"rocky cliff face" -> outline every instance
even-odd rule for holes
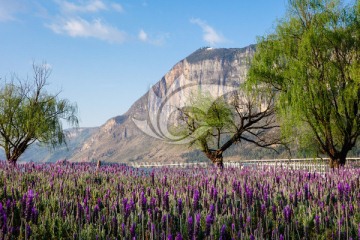
[[[237,86],[245,81],[249,60],[253,56],[254,50],[254,46],[250,46],[242,49],[216,49],[206,48],[200,49],[178,63],[157,83],[142,97],[133,104],[126,114],[110,119],[85,141],[81,148],[75,153],[71,160],[78,161],[94,161],[99,160],[113,162],[154,161],[160,162],[163,161],[185,161],[186,153],[191,151],[186,145],[170,144],[163,140],[161,134],[163,131],[159,123],[159,111],[160,108],[162,116],[168,117],[172,113],[163,106],[175,106],[185,101],[185,97],[179,89],[185,89],[189,86],[201,88],[202,86],[211,85],[211,92],[216,92],[220,95],[223,94],[225,87],[230,86]],[[154,133],[154,138],[145,133],[134,123],[133,119],[140,121],[145,124],[150,122],[149,126],[142,126],[149,131]]]

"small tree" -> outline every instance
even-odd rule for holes
[[[267,148],[275,150],[276,145],[281,143],[280,139],[274,135],[270,134],[271,130],[278,127],[275,121],[273,99],[274,94],[257,93],[247,94],[243,91],[234,94],[227,99],[223,97],[215,99],[208,95],[200,94],[191,101],[190,107],[180,109],[180,124],[187,137],[191,138],[190,146],[196,145],[211,161],[219,167],[223,169],[223,153],[234,144],[243,141],[252,143],[260,147]]]
[[[330,158],[330,167],[337,167],[345,164],[347,153],[353,148],[360,133],[360,114],[359,110],[360,96],[360,3],[356,0],[356,6],[344,7],[341,1],[319,0],[290,0],[287,17],[280,21],[275,32],[259,40],[256,52],[249,71],[249,83],[265,85],[278,91],[277,108],[284,136],[297,143],[300,148],[313,148],[320,153],[327,154]]]
[[[45,87],[51,71],[46,64],[39,65],[33,64],[34,78],[32,82],[20,80],[13,75],[10,82],[3,82],[0,91],[0,146],[4,148],[8,162],[15,165],[20,156],[24,153],[28,146],[37,141],[41,143],[48,144],[54,147],[59,144],[65,143],[65,137],[62,126],[61,119],[63,119],[74,126],[78,126],[78,119],[76,115],[77,110],[76,105],[70,104],[68,100],[58,98],[58,94],[50,94],[46,92]]]

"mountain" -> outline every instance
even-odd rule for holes
[[[29,161],[38,162],[55,162],[58,160],[66,159],[74,155],[88,138],[97,131],[97,128],[78,128],[74,129],[70,129],[66,130],[65,129],[67,145],[62,145],[54,149],[50,147],[42,145],[38,143],[35,143],[29,146],[28,148],[20,158],[19,161],[22,162],[31,162]],[[6,159],[4,151],[1,148],[0,155],[0,159]]]
[[[110,119],[89,137],[71,158],[72,161],[86,161],[131,162],[137,161],[156,162],[173,162],[199,160],[206,160],[200,152],[190,148],[185,144],[175,144],[164,127],[172,116],[172,107],[183,104],[186,100],[183,91],[192,88],[202,88],[218,95],[222,95],[228,92],[228,88],[237,87],[245,81],[250,59],[254,54],[255,46],[251,45],[244,48],[217,49],[209,48],[201,48],[176,64],[143,96],[135,102],[125,114]],[[239,150],[230,150],[237,158]]]
[[[211,48],[203,48],[199,49],[173,66],[150,90],[135,102],[125,114],[111,118],[99,128],[83,128],[68,130],[68,145],[53,150],[38,144],[31,145],[19,161],[53,162],[62,159],[81,162],[98,161],[129,163],[134,162],[181,162],[208,161],[200,151],[187,146],[183,140],[179,141],[178,136],[169,131],[168,126],[172,125],[177,116],[174,112],[179,107],[184,107],[194,93],[200,89],[216,97],[224,95],[238,88],[245,80],[250,61],[255,51],[255,44],[244,48],[217,49]],[[231,160],[267,157],[273,157],[274,153],[263,149],[255,148],[252,144],[236,144],[226,151],[224,155],[224,161]],[[0,158],[4,158],[0,152]]]

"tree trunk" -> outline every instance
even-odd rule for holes
[[[8,162],[14,166],[16,165],[17,161],[22,154],[24,153],[28,146],[27,143],[30,141],[23,141],[16,147],[11,152],[9,149],[5,149],[6,154]]]
[[[331,168],[339,168],[344,166],[346,162],[346,157],[339,157],[337,158],[330,158],[330,162],[329,164]]]
[[[16,158],[10,157],[8,160],[8,164],[12,166],[16,166],[16,165],[18,158]]]
[[[205,152],[206,155],[215,165],[216,166],[220,169],[222,170],[224,168],[223,161],[222,151],[221,150],[217,150],[215,151],[211,151]]]

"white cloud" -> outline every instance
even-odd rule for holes
[[[121,13],[122,12],[124,12],[124,10],[122,6],[123,5],[121,5],[117,3],[112,3],[111,5],[114,10]]]
[[[140,40],[144,42],[146,42],[148,40],[148,36],[146,32],[142,29],[139,31],[138,37],[139,39]]]
[[[170,34],[168,33],[160,33],[156,35],[150,36],[149,35],[149,34],[142,29],[141,29],[138,34],[138,38],[140,41],[148,43],[154,45],[160,46],[165,44],[167,38],[169,38]]]
[[[72,37],[83,37],[85,38],[90,37],[106,41],[113,43],[121,43],[125,41],[127,37],[125,32],[121,31],[115,27],[108,25],[104,24],[100,19],[96,19],[92,21],[88,21],[84,19],[77,17],[79,18],[72,18],[60,21],[60,22],[52,24],[48,26],[53,32],[60,34],[68,35]]]
[[[165,44],[166,40],[170,37],[170,34],[168,33],[161,33],[159,34],[154,38],[150,40],[150,43],[154,45],[160,46]]]
[[[3,8],[5,7],[1,6],[0,7],[0,22],[2,22],[11,21],[15,19],[12,12],[10,12]]]
[[[200,19],[191,19],[190,22],[197,25],[201,27],[203,32],[203,40],[209,44],[209,45],[213,46],[220,43],[226,42],[226,38],[220,33],[216,32],[214,28],[209,25],[204,21]]]
[[[57,0],[58,5],[59,5],[64,12],[78,12],[82,13],[93,12],[97,12],[108,9],[106,5],[100,0],[92,0],[85,3],[82,3],[76,4],[72,2],[67,1]]]
[[[53,66],[51,64],[47,63],[43,63],[43,66],[48,70],[54,69],[53,68]]]
[[[52,23],[44,25],[46,26],[56,33],[70,36],[76,38],[94,38],[113,43],[123,43],[127,38],[127,34],[114,26],[104,23],[101,19],[107,15],[101,14],[101,18],[97,17],[102,11],[108,11],[110,10],[120,12],[124,12],[122,5],[114,2],[110,2],[102,0],[54,0],[59,7],[59,14],[54,18],[52,18]]]
[[[16,19],[16,14],[20,12],[24,11],[24,9],[26,4],[27,3],[19,0],[11,0],[13,1],[5,0],[0,0],[0,22],[4,22],[17,20]]]

